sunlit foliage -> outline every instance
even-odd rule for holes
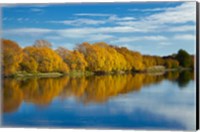
[[[64,61],[64,62],[68,64],[70,68],[70,70],[76,70],[85,71],[86,68],[88,64],[85,59],[83,54],[81,53],[77,50],[71,51],[61,47],[57,49],[56,52],[61,56]]]
[[[38,66],[38,64],[36,60],[32,57],[31,57],[25,53],[23,55],[23,59],[21,63],[20,62],[21,71],[32,72],[34,73],[37,72]]]
[[[38,66],[37,71],[40,72],[63,72],[65,73],[69,71],[69,69],[67,65],[68,64],[65,64],[60,56],[55,52],[51,49],[47,47],[30,47],[32,46],[24,48],[24,53],[28,55],[29,58],[32,58],[37,62]]]
[[[116,47],[114,48],[118,51],[117,52],[123,55],[126,61],[126,70],[141,70],[143,69],[143,65],[142,61],[143,59],[142,55],[138,52],[134,51],[132,51],[124,47],[118,48],[120,47]]]
[[[3,40],[3,75],[8,76],[16,73],[19,71],[30,73],[34,73],[41,72],[45,73],[52,72],[59,72],[63,73],[76,72],[88,72],[86,71],[97,73],[113,73],[118,72],[122,73],[126,72],[144,71],[155,68],[159,66],[165,68],[177,68],[181,67],[194,68],[194,56],[189,54],[183,50],[179,50],[178,54],[173,54],[169,56],[161,57],[159,56],[143,55],[139,52],[130,50],[125,47],[112,46],[104,42],[99,42],[91,44],[87,42],[77,45],[74,50],[69,50],[63,47],[59,47],[58,49],[54,50],[51,48],[52,44],[45,40],[38,40],[31,46],[26,47],[23,49],[20,48],[17,43],[9,40]]]
[[[6,76],[12,75],[13,74],[19,70],[19,65],[23,58],[23,54],[22,50],[18,44],[10,40],[2,40],[2,45],[3,51],[2,49],[3,57],[3,64],[2,62],[3,68],[2,66],[3,70],[3,74]]]

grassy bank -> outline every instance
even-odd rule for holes
[[[21,78],[26,77],[60,77],[64,75],[64,74],[56,72],[48,73],[29,73],[23,72],[19,72],[11,76],[12,77],[16,78],[17,77],[23,77]]]
[[[155,66],[153,67],[149,67],[149,68],[142,71],[128,71],[124,72],[126,71],[110,72],[99,72],[83,71],[85,72],[81,71],[70,71],[70,72],[66,74],[57,72],[43,73],[32,73],[22,72],[18,72],[12,75],[8,76],[4,76],[4,77],[19,78],[26,78],[37,77],[41,78],[58,77],[64,76],[75,77],[89,76],[96,75],[108,75],[119,74],[134,73],[132,74],[137,73],[144,73],[157,74],[173,71],[178,71],[189,70],[193,70],[189,68],[181,68],[183,67],[175,68],[167,69],[163,66]]]
[[[75,77],[88,76],[94,75],[94,72],[88,71],[83,71],[85,72],[81,71],[72,71],[67,74],[67,75],[71,77]]]
[[[70,72],[66,74],[57,72],[41,73],[32,73],[22,72],[18,72],[12,75],[5,76],[3,77],[10,78],[26,78],[37,77],[41,78],[56,77],[67,76],[74,77],[87,76],[94,75],[94,73],[89,71],[81,72],[83,71],[70,71]]]

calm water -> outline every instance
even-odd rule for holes
[[[39,79],[35,78],[21,80],[23,79],[4,79],[3,92],[3,115],[2,120],[4,126],[29,127],[42,127],[87,128],[139,129],[164,129],[195,130],[195,104],[195,98],[196,92],[193,72],[186,71],[181,73],[175,72],[171,72],[164,74],[157,75],[145,74],[112,75],[72,78],[67,77],[59,78],[53,78]]]

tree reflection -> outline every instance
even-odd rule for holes
[[[9,79],[5,79],[3,85],[4,89],[3,90],[3,112],[12,112],[16,110],[17,110],[17,109],[20,105],[23,99],[23,94],[20,88],[19,83],[17,80]]]
[[[178,86],[179,84],[180,88],[185,88],[191,79],[194,79],[194,72],[187,71],[184,71],[180,72],[179,78],[177,78]]]
[[[25,81],[21,81],[21,82],[20,86],[24,96],[24,101],[29,102],[40,105],[48,105],[54,98],[55,97],[59,95],[62,91],[64,86],[68,83],[68,78],[50,78],[40,79],[34,78],[36,79],[30,79]]]
[[[109,75],[101,76],[80,77],[76,78],[65,77],[59,78],[34,78],[22,80],[8,79],[4,79],[3,92],[3,112],[12,112],[17,110],[20,105],[22,101],[44,106],[50,104],[54,98],[59,97],[63,99],[66,99],[70,97],[75,97],[79,101],[85,104],[92,103],[102,103],[109,100],[111,98],[117,96],[121,94],[125,94],[131,92],[136,92],[140,91],[142,87],[155,84],[160,82],[165,79],[172,81],[177,82],[180,87],[186,86],[189,81],[194,78],[194,73],[187,71],[179,72],[168,72],[163,75],[138,74]]]

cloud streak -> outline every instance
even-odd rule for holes
[[[136,12],[134,11],[139,12],[151,12],[164,11],[168,9],[169,8],[151,8],[141,9],[135,8],[133,9],[128,9],[128,11]]]
[[[109,14],[95,13],[78,13],[73,15],[78,16],[83,16],[96,17],[107,17],[115,15],[113,14]]]
[[[77,26],[86,25],[96,25],[103,24],[106,22],[102,20],[85,19],[74,19],[76,20],[71,20],[57,21],[49,21],[49,23],[55,23],[69,25]]]
[[[183,35],[177,34],[179,35],[175,35],[174,38],[174,39],[185,40],[195,40],[196,36],[191,34],[181,34]]]
[[[164,36],[143,36],[141,37],[120,37],[120,38],[113,41],[111,42],[114,43],[127,43],[137,41],[142,41],[146,40],[153,41],[161,41],[166,40],[168,39]]]

